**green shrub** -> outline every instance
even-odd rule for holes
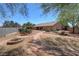
[[[45,30],[46,32],[50,32],[50,30]]]
[[[35,25],[29,22],[25,23],[21,26],[23,27],[19,29],[19,32],[22,34],[27,34],[32,32],[32,30],[33,26]]]
[[[18,32],[23,33],[31,33],[33,31],[30,29],[22,28],[18,30],[20,31]]]
[[[31,33],[33,31],[30,29],[25,30],[28,32],[26,33]]]
[[[53,29],[50,31],[56,32],[60,30],[57,29]]]
[[[20,27],[19,32],[23,33],[27,31],[26,30],[22,28],[21,29]]]

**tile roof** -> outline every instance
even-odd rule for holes
[[[58,22],[50,22],[46,23],[41,23],[34,26],[35,27],[47,26],[52,26],[56,24]]]

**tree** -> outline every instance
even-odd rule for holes
[[[69,20],[70,18],[69,23],[70,23],[73,30],[73,34],[75,31],[75,27],[77,27],[77,24],[78,20],[76,16],[77,15],[72,14],[71,16],[70,14]]]
[[[57,13],[60,12],[59,16],[58,17],[59,20],[58,20],[62,25],[67,26],[68,26],[68,22],[69,23],[71,24],[73,29],[73,34],[74,32],[74,27],[78,25],[75,25],[79,23],[77,23],[78,21],[79,12],[78,14],[79,10],[79,4],[62,4],[64,3],[55,4],[49,3],[51,4],[41,4],[41,9],[42,9],[44,14],[48,14],[47,13],[54,10],[55,8]]]
[[[69,26],[68,25],[68,21],[66,19],[62,19],[58,21],[62,26],[63,31],[64,30],[67,30]]]
[[[31,33],[32,31],[33,26],[35,25],[29,22],[25,23],[21,26],[23,27],[19,29],[19,32],[24,35],[28,34],[26,33]]]
[[[16,22],[15,23],[15,27],[21,27],[21,25]]]
[[[74,8],[72,11],[72,8],[68,10],[71,10],[69,11],[66,10],[65,12],[61,13],[59,17],[59,21],[65,28],[70,26],[68,25],[70,24],[73,30],[73,34],[75,29],[76,25],[77,27],[78,18],[77,20],[78,16],[77,12]]]
[[[22,27],[25,28],[31,28],[35,25],[29,22],[26,23],[24,23]]]
[[[17,22],[11,21],[6,21],[3,23],[3,27],[20,27],[20,23],[19,25]]]

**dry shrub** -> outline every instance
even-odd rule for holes
[[[62,56],[79,56],[79,39],[75,38],[76,39],[66,37],[62,37],[60,36],[58,37],[52,37],[44,38],[40,40],[33,40],[28,44],[24,45],[26,46],[20,46],[15,48],[9,49],[12,47],[5,48],[7,47],[0,46],[0,55],[3,56],[19,56],[32,55],[49,55]],[[41,46],[40,50],[39,48],[36,47],[39,46],[37,47]],[[34,43],[34,47],[33,45]]]
[[[1,51],[0,55],[3,56],[22,56],[26,55],[25,50],[21,47],[19,47],[14,49],[8,50],[6,50],[8,49]]]
[[[38,41],[37,42],[36,44],[40,43],[38,44],[44,47],[42,49],[45,51],[51,51],[52,52],[52,56],[53,54],[56,55],[63,55],[67,56],[68,54],[68,56],[75,55],[79,55],[79,40],[75,39],[77,40],[67,38],[59,37],[49,37],[45,39],[42,39]]]
[[[25,55],[24,50],[22,47],[18,47],[18,48],[13,49],[9,51],[5,52],[6,56],[21,56]]]

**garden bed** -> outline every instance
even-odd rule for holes
[[[16,38],[14,39],[13,39],[7,42],[7,45],[11,45],[19,43],[23,41],[24,40],[20,38]]]

